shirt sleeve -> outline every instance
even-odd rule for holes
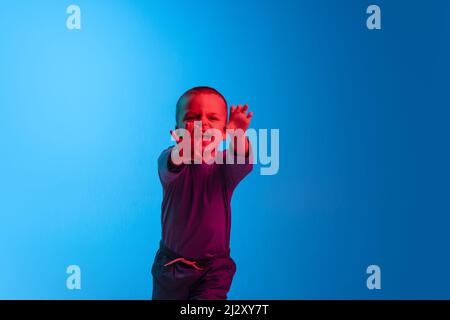
[[[242,179],[246,177],[253,169],[253,159],[251,155],[241,156],[233,155],[226,150],[224,152],[224,166],[223,164],[225,177],[227,183],[227,187],[231,190],[235,189]],[[230,163],[230,158],[232,159],[232,163]]]
[[[171,156],[171,152],[173,148],[174,147],[169,147],[162,152],[158,159],[158,172],[160,180],[163,185],[167,185],[169,184],[176,179],[186,166],[185,164],[175,167],[171,167],[169,161],[169,157]]]

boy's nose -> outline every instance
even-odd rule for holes
[[[205,131],[210,128],[210,126],[207,118],[203,119],[202,120],[202,124],[201,122],[202,128],[202,130]]]
[[[194,127],[202,130],[200,131],[203,132],[204,132],[212,127],[210,125],[206,120],[206,122],[202,120],[203,121],[197,121],[194,123]]]

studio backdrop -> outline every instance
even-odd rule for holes
[[[0,299],[150,299],[152,294],[151,268],[161,237],[161,211],[162,191],[156,164],[162,150],[174,144],[168,130],[175,128],[175,104],[180,95],[189,88],[201,85],[214,87],[224,95],[230,105],[247,103],[254,113],[251,126],[258,133],[266,130],[268,160],[258,157],[252,172],[238,187],[232,199],[231,255],[238,265],[229,299],[357,299],[450,298],[450,260],[449,147],[450,1],[443,0],[249,1],[105,1],[19,0],[0,3]],[[77,273],[80,286],[71,288],[69,279]],[[259,133],[258,143],[265,141]]]

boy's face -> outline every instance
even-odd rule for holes
[[[225,135],[227,118],[227,107],[223,99],[215,94],[207,93],[201,93],[192,95],[184,99],[183,103],[179,112],[177,122],[177,128],[187,129],[191,133],[191,137],[193,137],[194,127],[194,121],[202,121],[202,134],[209,129],[218,129],[222,134],[222,139]],[[207,141],[202,144],[205,145],[209,144]]]

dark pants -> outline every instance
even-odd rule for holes
[[[233,277],[236,271],[236,265],[229,253],[209,259],[193,260],[186,258],[185,259],[190,261],[178,261],[168,265],[163,266],[178,258],[184,258],[167,248],[162,241],[161,241],[152,266],[153,286],[153,300],[223,300],[227,299],[227,294],[230,288]],[[195,261],[195,266],[188,263]]]

